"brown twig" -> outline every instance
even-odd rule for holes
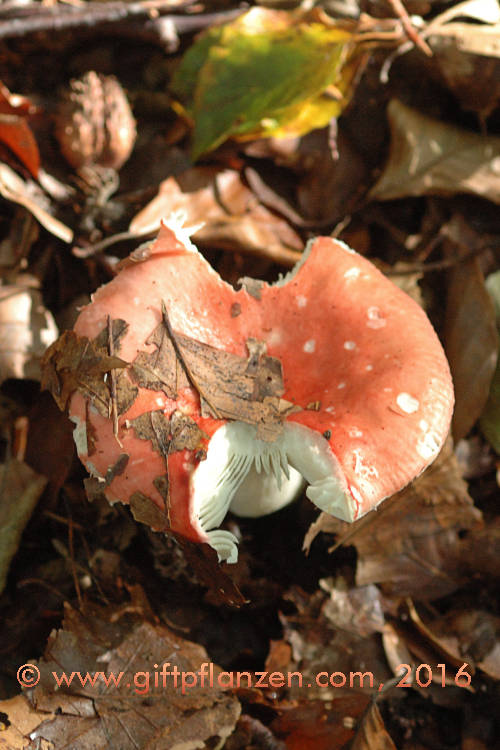
[[[388,0],[394,12],[399,19],[408,38],[412,41],[414,45],[422,51],[426,56],[431,57],[433,56],[433,52],[427,43],[418,32],[413,25],[406,9],[401,1],[402,0]]]
[[[422,273],[446,270],[447,269],[468,261],[491,249],[491,245],[480,247],[456,257],[448,258],[438,261],[423,263],[415,263],[403,269],[386,269],[383,271],[384,275],[389,276],[410,275],[414,273]]]
[[[173,36],[196,32],[213,25],[231,20],[244,12],[244,8],[211,13],[188,15],[170,14],[171,5],[170,0],[148,0],[141,2],[124,2],[117,0],[105,3],[91,0],[81,5],[69,5],[60,3],[50,6],[33,3],[24,7],[0,9],[0,39],[18,38],[42,32],[51,34],[76,29],[92,28],[106,24],[113,25],[134,19],[147,23],[159,19],[169,22]]]
[[[413,25],[406,9],[401,1],[402,0],[388,0],[393,10],[399,19],[407,36],[426,56],[431,57],[433,56],[432,50],[427,43],[417,31]]]
[[[81,609],[82,605],[82,601],[81,590],[75,563],[74,546],[74,529],[71,516],[68,519],[68,543],[69,557],[71,568],[72,575],[80,609]]]

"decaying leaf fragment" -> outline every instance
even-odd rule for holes
[[[69,399],[75,391],[79,390],[87,396],[101,413],[108,415],[110,407],[109,402],[110,397],[109,388],[104,379],[104,375],[114,369],[122,369],[127,367],[127,363],[115,355],[111,356],[106,353],[98,341],[90,341],[84,337],[80,337],[72,331],[66,331],[47,351],[42,360],[43,375],[42,380],[42,387],[50,390],[60,408],[65,409]]]
[[[120,476],[125,470],[129,460],[129,456],[125,453],[122,453],[119,457],[114,466],[110,467],[103,478],[97,477],[91,477],[84,480],[85,489],[88,497],[91,501],[101,496],[105,488],[110,485],[116,476]]]

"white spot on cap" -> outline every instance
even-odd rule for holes
[[[316,346],[316,342],[314,339],[310,339],[305,342],[305,343],[303,347],[304,352],[309,353],[313,353],[315,350]]]
[[[384,387],[383,390],[384,392],[389,393],[393,391],[393,388],[391,387]]]
[[[282,335],[280,330],[278,329],[273,329],[270,333],[267,339],[267,343],[271,346],[279,345],[282,341]]]
[[[440,442],[435,434],[431,432],[427,432],[423,437],[418,440],[417,445],[417,452],[424,460],[429,461],[437,455],[440,449]]]
[[[351,267],[351,268],[344,272],[344,278],[347,279],[352,280],[356,279],[360,276],[361,270],[357,267]]]
[[[156,403],[159,407],[163,407],[164,406],[164,402],[162,398],[161,397],[157,397],[155,401],[156,401]]]
[[[324,410],[330,413],[335,413],[335,407],[333,406],[329,406]]]
[[[419,427],[424,431],[427,431],[429,425],[427,421],[422,419],[419,423]]]
[[[374,329],[379,329],[386,326],[387,321],[381,314],[379,308],[375,306],[367,308],[367,315],[368,319],[367,324],[368,327]]]
[[[357,437],[361,437],[363,434],[363,432],[357,428],[355,426],[348,431],[349,436],[354,438]]]
[[[345,341],[343,345],[344,347],[344,349],[351,351],[355,349],[357,347],[356,346],[355,342],[351,341]]]
[[[302,308],[306,306],[307,304],[307,299],[306,297],[302,295],[298,295],[296,298],[296,300],[298,307]]]
[[[418,400],[409,394],[404,392],[402,392],[397,395],[396,402],[398,406],[404,413],[409,414],[413,414],[418,410],[420,405]]]
[[[136,306],[140,305],[140,298],[138,297],[133,297],[133,304]]]
[[[372,371],[373,369],[373,365],[369,364],[368,365],[367,364],[365,368],[366,370],[367,371]]]
[[[367,465],[364,461],[364,457],[359,449],[356,449],[352,452],[355,458],[354,469],[355,473],[364,479],[377,478],[379,475],[377,470],[375,467]]]
[[[341,389],[345,388],[346,384],[343,380],[342,382],[339,383],[337,387],[339,389]]]

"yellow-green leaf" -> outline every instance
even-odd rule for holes
[[[352,81],[359,63],[351,31],[344,24],[335,25],[322,11],[316,10],[308,14],[253,8],[234,21],[211,29],[201,36],[185,54],[174,77],[171,88],[183,111],[193,122],[193,158],[215,148],[230,137],[245,140],[258,137],[300,135],[327,124],[333,117],[338,116],[349,100]]]

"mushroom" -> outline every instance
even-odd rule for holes
[[[176,216],[164,222],[156,242],[135,252],[111,282],[100,288],[80,314],[73,331],[91,342],[109,342],[106,354],[121,358],[122,369],[108,369],[101,379],[113,397],[104,409],[88,385],[71,396],[70,411],[79,456],[109,500],[156,508],[165,522],[148,522],[196,542],[205,542],[215,549],[220,561],[237,561],[237,537],[219,528],[228,510],[248,516],[270,513],[291,501],[306,481],[306,495],[319,509],[346,521],[355,521],[415,478],[436,457],[448,432],[453,405],[453,389],[447,361],[437,336],[423,310],[364,258],[341,242],[324,236],[311,241],[296,267],[276,283],[246,282],[238,292],[220,278],[190,241],[188,230]]]

